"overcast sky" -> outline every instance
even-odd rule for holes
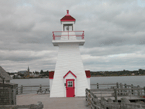
[[[70,14],[76,19],[75,30],[85,30],[85,39],[86,41],[83,47],[80,47],[80,50],[84,66],[85,69],[89,69],[93,71],[103,71],[110,70],[108,71],[123,70],[123,69],[130,70],[145,69],[145,0],[0,0],[0,64],[6,71],[11,72],[25,70],[30,66],[30,71],[50,70],[54,70],[56,62],[58,52],[58,48],[53,46],[52,41],[52,31],[56,31],[61,30],[60,20],[66,13],[67,8],[70,12]]]

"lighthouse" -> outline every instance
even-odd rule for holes
[[[50,88],[50,97],[72,97],[85,96],[85,89],[88,88],[89,90],[90,86],[90,71],[85,71],[84,68],[80,53],[79,46],[83,46],[85,42],[84,35],[84,31],[76,31],[75,29],[75,25],[76,19],[69,14],[69,10],[67,10],[67,14],[61,19],[60,19],[62,31],[53,31],[53,38],[52,42],[54,46],[58,46],[59,48],[56,64],[54,72],[49,72]]]

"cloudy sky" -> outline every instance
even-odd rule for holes
[[[61,30],[60,20],[66,13],[67,8],[70,12],[70,13],[76,20],[76,25],[75,23],[76,30],[85,30],[85,39],[86,41],[84,46],[80,48],[81,54],[85,69],[89,69],[93,71],[104,71],[109,70],[113,71],[126,69],[127,70],[136,70],[140,68],[145,69],[145,0],[0,0],[0,64],[6,71],[11,72],[22,70],[26,70],[29,65],[31,71],[50,70],[54,70],[58,52],[58,48],[53,46],[52,41],[52,31]]]

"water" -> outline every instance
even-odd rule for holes
[[[47,78],[40,78],[36,79],[15,79],[11,80],[11,83],[15,83],[19,85],[19,86],[23,85],[26,86],[37,85],[41,85],[39,84],[44,85],[49,85],[49,79]]]
[[[49,85],[49,79],[47,78],[39,78],[37,79],[15,79],[11,80],[11,83],[15,83],[19,85],[19,86],[23,85],[24,86],[33,86],[38,85],[39,86],[40,84],[43,85]],[[23,87],[23,94],[32,93],[36,93],[38,91],[39,87],[28,87]],[[48,87],[42,87],[43,91]],[[20,87],[18,90],[19,94],[20,92]]]
[[[131,85],[132,84],[136,86],[139,85],[142,87],[144,87],[145,85],[145,76],[115,76],[113,77],[91,77],[91,81],[90,82],[91,84],[102,83],[118,83],[116,82],[121,83]]]
[[[129,85],[132,84],[136,86],[139,85],[142,87],[144,87],[145,85],[145,76],[115,76],[113,77],[91,77],[90,82],[91,84],[102,83],[116,83],[116,82],[125,84],[125,83]],[[47,78],[41,78],[37,79],[15,79],[11,80],[11,83],[15,83],[20,85],[18,86],[22,85],[26,86],[27,84],[27,86],[36,85],[41,85],[39,84],[45,85],[49,85],[49,79]]]

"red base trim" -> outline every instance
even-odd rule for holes
[[[86,70],[85,73],[86,73],[86,77],[89,78],[91,77],[90,72],[90,70]]]
[[[49,72],[49,79],[53,79],[54,75],[54,71],[50,71],[52,72]]]
[[[54,75],[54,71],[50,71],[52,72],[49,72],[49,79],[53,79]],[[86,77],[89,78],[91,77],[90,72],[91,71],[87,70],[84,72],[86,73]],[[70,73],[76,78],[78,77],[73,73],[70,71],[62,78],[64,78]]]

